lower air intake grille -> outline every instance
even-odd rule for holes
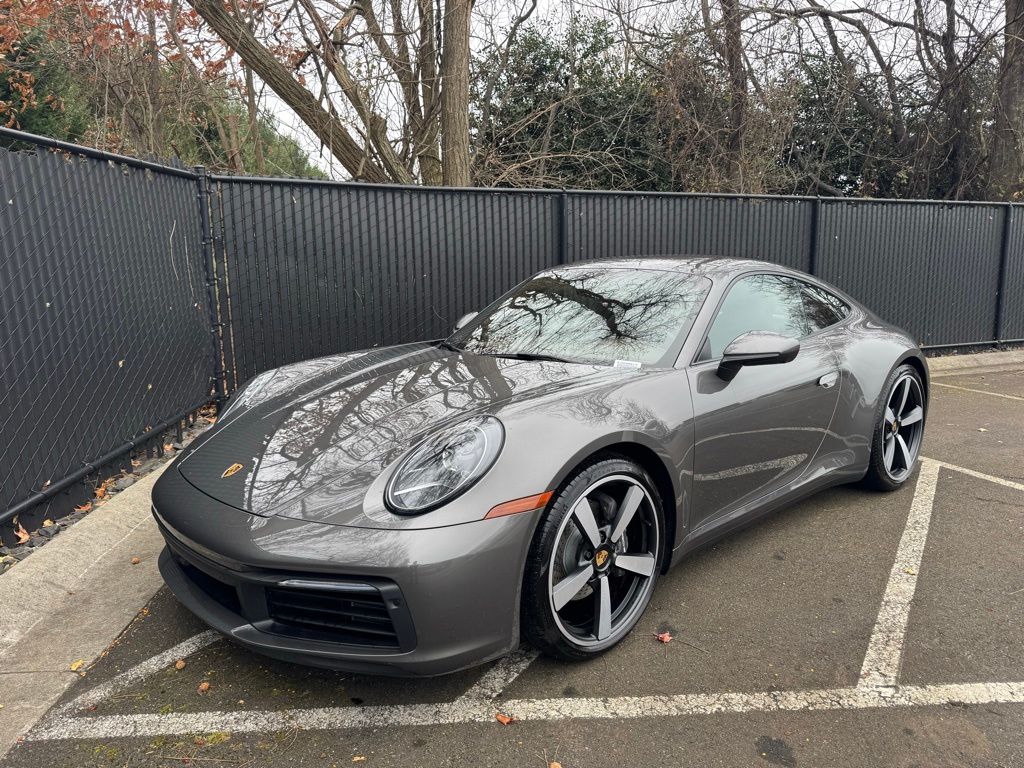
[[[399,637],[383,596],[374,587],[354,584],[351,590],[338,586],[327,589],[315,589],[274,587],[267,589],[267,602],[270,618],[277,623],[323,639],[347,644],[397,649],[400,645]]]

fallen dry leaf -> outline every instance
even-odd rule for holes
[[[550,761],[548,768],[562,768],[561,763],[557,761],[552,761],[551,763]]]
[[[106,495],[106,489],[104,486],[100,486],[95,489],[95,494],[96,498],[101,499]]]
[[[73,511],[80,512],[89,512],[92,508],[92,502],[86,502],[83,504],[75,507]]]
[[[54,525],[54,523],[52,519],[46,518],[43,522],[43,526],[50,526]]]
[[[70,664],[70,670],[76,672],[82,669],[85,663],[83,659],[78,659]]]
[[[141,559],[140,558],[136,556],[131,558],[130,563],[133,565],[137,565],[141,563]]]
[[[517,720],[513,717],[499,712],[495,714],[495,719],[499,722],[504,725],[510,725]]]
[[[361,755],[356,755],[352,757],[352,761],[353,763],[366,761],[367,759],[365,756]]]
[[[15,530],[15,534],[17,539],[17,544],[25,544],[30,540],[30,536],[21,523],[19,522]]]
[[[180,671],[186,667],[186,662],[182,659],[178,659],[175,664],[175,668]]]
[[[670,642],[674,638],[669,631],[655,633],[654,637],[660,642],[666,644]]]
[[[197,691],[199,694],[203,694],[207,693],[210,689],[210,683],[207,681],[203,681],[198,685]]]

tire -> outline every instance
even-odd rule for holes
[[[912,475],[917,463],[924,434],[927,406],[926,394],[920,375],[914,367],[907,363],[895,368],[887,378],[875,417],[868,471],[863,480],[863,485],[873,490],[894,491],[903,486]],[[903,393],[905,387],[907,392],[905,401]]]
[[[539,523],[532,542],[525,569],[522,605],[522,626],[525,639],[547,655],[564,660],[582,660],[597,656],[617,644],[631,631],[647,607],[661,569],[665,548],[665,529],[663,504],[648,473],[639,464],[619,456],[603,456],[579,469],[561,489]],[[625,522],[619,525],[619,513],[624,511]]]

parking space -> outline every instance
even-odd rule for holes
[[[163,591],[6,760],[12,766],[248,765],[525,766],[665,765],[738,766],[1024,766],[1024,372],[946,376],[936,381],[922,466],[915,481],[893,495],[842,487],[819,495],[696,554],[662,580],[646,616],[622,645],[591,664],[567,665],[536,657],[528,649],[486,668],[428,681],[390,680],[329,673],[266,660],[216,638]],[[665,629],[675,637],[666,645],[653,637]],[[509,726],[497,722],[498,713],[516,718]]]

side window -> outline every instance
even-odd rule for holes
[[[710,329],[707,342],[701,352],[700,359],[707,360],[719,358],[729,343],[742,334],[755,330],[769,331],[793,338],[800,338],[810,333],[805,317],[803,284],[793,279],[774,275],[754,275],[740,280],[733,284],[724,300]]]
[[[836,296],[820,288],[807,284],[803,284],[804,306],[810,333],[829,327],[844,319],[849,313],[850,309],[848,305]]]

